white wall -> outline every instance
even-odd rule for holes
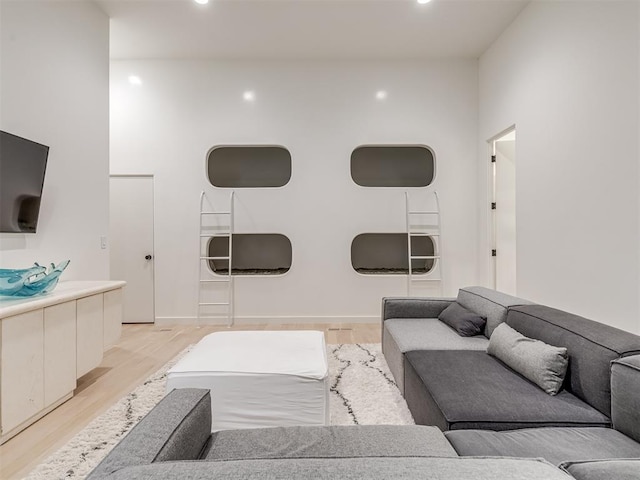
[[[481,58],[479,67],[480,131],[480,188],[486,192],[488,168],[486,140],[515,123],[517,131],[517,201],[517,292],[519,296],[595,319],[631,331],[640,332],[639,287],[639,234],[638,117],[639,79],[638,2],[532,2]],[[487,195],[480,197],[480,252],[489,252],[488,239]],[[489,255],[480,255],[479,270],[485,283],[489,283]]]
[[[0,2],[1,57],[0,74],[0,129],[50,146],[37,234],[0,234],[0,268],[26,267],[36,261],[44,265],[66,259],[72,260],[61,279],[108,279],[108,250],[100,250],[100,237],[108,233],[108,128],[109,22],[107,16],[91,2]]]
[[[476,283],[477,61],[389,62],[232,62],[139,60],[111,62],[111,174],[149,173],[155,175],[155,238],[156,316],[165,320],[192,319],[196,315],[198,255],[198,198],[202,189],[223,209],[227,204],[228,189],[215,189],[205,180],[205,155],[215,145],[252,144],[274,144],[286,146],[292,154],[292,180],[285,187],[273,189],[237,189],[237,232],[286,234],[293,243],[293,267],[282,277],[241,277],[236,281],[236,313],[239,320],[330,321],[340,318],[353,321],[379,319],[381,296],[406,294],[406,277],[378,277],[358,275],[350,266],[350,244],[355,235],[366,232],[405,231],[403,189],[364,189],[351,182],[349,162],[352,149],[365,143],[426,144],[435,151],[437,166],[436,188],[441,196],[445,266],[445,294],[454,295],[460,286]],[[136,87],[126,81],[130,73],[140,76],[144,84]],[[252,103],[243,102],[243,91],[255,90],[256,100]],[[376,101],[375,92],[383,87],[389,94],[384,102]],[[439,288],[430,288],[426,293],[439,294]],[[412,192],[426,201],[426,194]]]

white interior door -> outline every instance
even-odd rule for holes
[[[516,272],[517,268],[516,257],[516,145],[515,130],[512,130],[494,141],[495,168],[494,173],[494,200],[495,204],[494,217],[495,226],[494,247],[496,251],[495,264],[495,279],[496,289],[512,295],[516,295]]]
[[[153,323],[155,319],[154,310],[154,237],[153,176],[110,176],[110,235],[111,239],[110,262],[111,279],[126,280],[123,298],[123,323]]]

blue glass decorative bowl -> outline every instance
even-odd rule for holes
[[[69,263],[69,260],[65,260],[57,265],[51,264],[49,270],[35,262],[32,267],[25,269],[0,269],[0,296],[13,298],[28,297],[48,293],[54,289],[58,282],[60,276]]]

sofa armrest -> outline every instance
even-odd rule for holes
[[[382,300],[382,322],[392,318],[437,318],[441,312],[457,299],[453,298],[430,298],[424,297],[420,298],[414,297],[384,297]]]
[[[203,389],[175,389],[165,396],[109,453],[87,478],[91,480],[102,479],[123,468],[146,465],[156,462],[180,460],[195,460],[199,458],[209,440],[211,433],[211,400],[209,390]]]
[[[611,415],[613,427],[638,442],[640,442],[640,354],[616,359],[611,364]]]
[[[640,459],[611,459],[607,460],[600,460],[577,462],[566,462],[560,467],[577,480],[590,480],[605,479],[628,480],[633,480],[638,478],[638,472],[640,472]]]

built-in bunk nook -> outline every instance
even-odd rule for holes
[[[200,196],[200,238],[198,318],[219,318],[226,315],[229,327],[234,323],[234,276],[269,276],[284,275],[292,266],[292,244],[286,236],[278,233],[241,233],[235,231],[235,190],[231,190],[228,208],[220,210],[215,208],[203,190]],[[234,189],[257,188],[275,188],[285,186],[291,178],[291,155],[286,148],[279,146],[219,146],[210,150],[207,156],[206,167],[207,180],[215,187]]]
[[[440,209],[438,196],[435,190],[428,205],[417,205],[411,200],[409,191],[404,191],[405,232],[389,232],[363,233],[356,236],[351,243],[351,261],[354,271],[364,275],[407,275],[407,294],[411,295],[413,285],[417,282],[439,282],[442,293],[442,271],[440,247]],[[354,182],[360,186],[370,188],[427,188],[433,183],[435,176],[435,159],[432,150],[426,146],[414,145],[367,145],[356,148],[351,155],[351,175]]]

